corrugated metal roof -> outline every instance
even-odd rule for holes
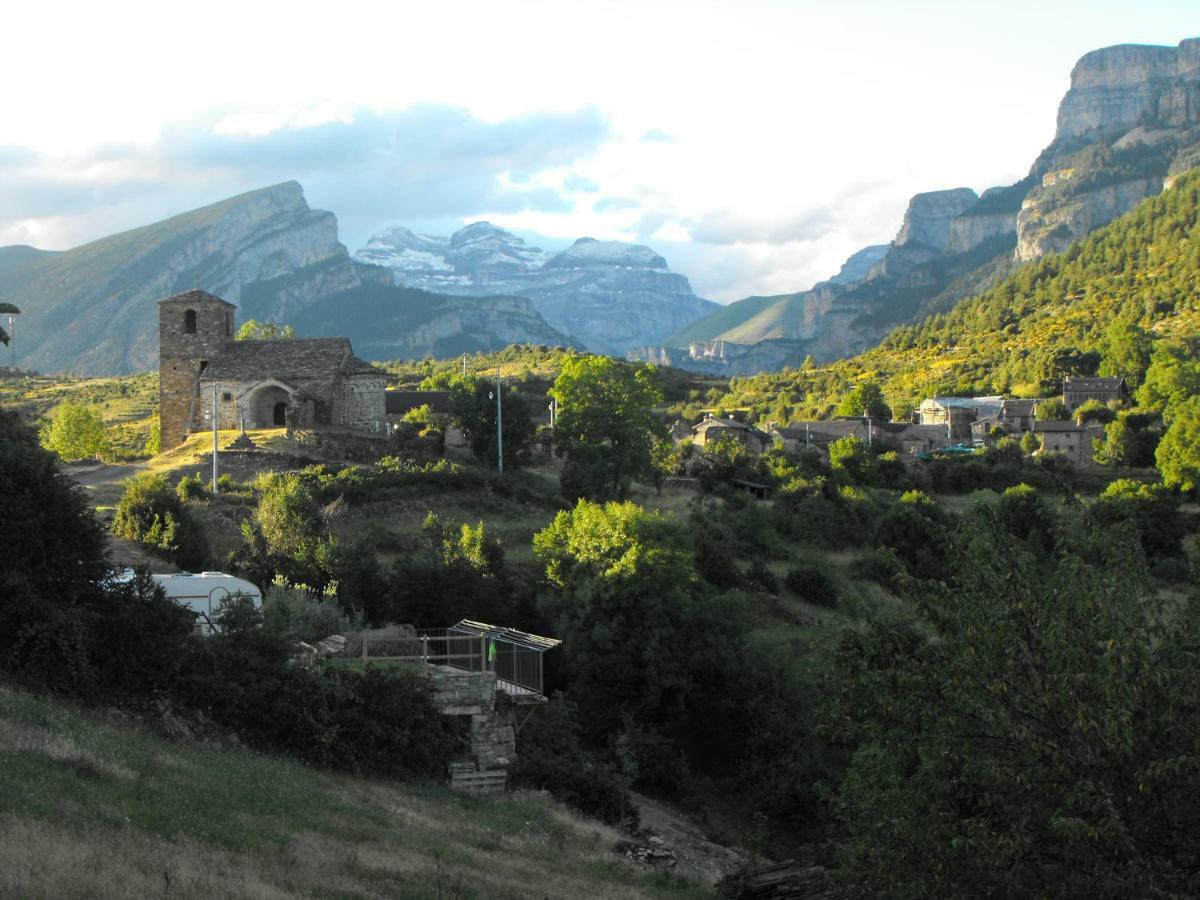
[[[472,620],[463,619],[450,629],[475,634],[485,635],[498,640],[503,640],[513,644],[542,652],[555,648],[561,644],[560,640],[521,631],[503,626],[498,626]]]

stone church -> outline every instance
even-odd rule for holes
[[[385,375],[354,355],[348,338],[327,338],[272,341],[235,341],[235,306],[201,290],[191,290],[159,301],[159,355],[161,436],[163,449],[178,445],[194,429],[211,428],[212,403],[215,389],[220,428],[259,428],[279,426],[346,428],[364,432],[385,433]]]

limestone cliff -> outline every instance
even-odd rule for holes
[[[1196,164],[1200,133],[1200,39],[1188,39],[1176,47],[1120,45],[1087,53],[1072,70],[1071,86],[1060,105],[1055,139],[1034,164],[1031,173],[1039,182],[1024,201],[1018,220],[1017,258],[1025,262],[1047,253],[1060,251],[1095,228],[1132,209],[1138,202],[1161,191],[1169,175]]]

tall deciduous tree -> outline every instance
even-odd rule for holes
[[[1195,490],[1200,484],[1200,397],[1193,396],[1170,407],[1165,415],[1167,427],[1155,453],[1156,463],[1165,484],[1187,491]]]
[[[110,450],[106,427],[97,409],[81,404],[65,402],[51,410],[49,421],[42,433],[42,445],[58,454],[62,460],[67,461],[104,457]]]
[[[466,434],[473,452],[480,460],[494,465],[497,458],[497,405],[495,392],[498,386],[494,380],[469,375],[464,377],[455,377],[451,382],[451,402],[453,413]],[[529,404],[524,395],[517,391],[510,385],[501,385],[501,433],[505,466],[510,468],[519,465],[534,435],[534,429]]]
[[[1136,398],[1139,406],[1161,413],[1169,407],[1190,397],[1200,395],[1200,363],[1183,343],[1160,341],[1155,345],[1143,384],[1137,391]]]
[[[566,359],[550,393],[558,403],[555,437],[559,450],[568,458],[562,477],[564,494],[599,499],[624,497],[632,479],[651,472],[654,445],[659,431],[652,410],[663,398],[654,369],[649,366],[630,366],[607,357],[578,356]]]
[[[868,416],[875,418],[887,419],[891,417],[891,411],[884,398],[882,390],[878,384],[872,381],[867,381],[858,385],[842,400],[837,409],[837,414],[841,416]]]
[[[291,325],[281,325],[270,321],[262,322],[254,319],[250,319],[242,324],[236,335],[236,340],[292,340],[296,338],[296,333]]]
[[[560,512],[548,527],[534,535],[534,549],[553,591],[542,603],[565,639],[572,676],[572,691],[584,713],[585,728],[594,739],[601,739],[621,726],[623,712],[650,726],[685,725],[683,712],[720,692],[708,687],[730,668],[724,659],[740,645],[741,633],[735,615],[720,615],[720,601],[699,587],[692,563],[692,548],[685,526],[656,513],[649,513],[631,502],[596,504],[582,499],[573,510]]]

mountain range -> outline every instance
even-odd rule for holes
[[[712,372],[739,374],[797,365],[807,355],[822,363],[871,348],[895,326],[950,308],[956,301],[985,289],[1021,264],[1061,250],[1160,191],[1176,174],[1200,164],[1200,39],[1188,39],[1173,47],[1121,45],[1086,53],[1073,68],[1069,90],[1060,103],[1054,140],[1033,162],[1026,177],[1012,185],[992,188],[979,195],[967,187],[914,195],[894,240],[883,247],[868,247],[851,257],[839,275],[802,292],[741,300],[676,332],[659,345],[635,349],[628,356]]]
[[[634,347],[661,340],[722,307],[695,296],[686,277],[670,271],[665,259],[647,246],[582,237],[566,249],[552,254],[527,245],[523,239],[487,222],[475,222],[444,238],[419,235],[404,227],[394,227],[376,234],[355,255],[360,261],[385,266],[393,272],[397,284],[452,295],[506,295],[526,297],[547,322],[593,352],[621,356]]]
[[[239,306],[239,321],[255,318],[289,323],[305,336],[344,335],[351,337],[359,354],[372,359],[414,358],[498,349],[515,342],[572,346],[572,341],[549,325],[525,299],[508,297],[454,297],[396,287],[390,271],[354,260],[337,238],[337,220],[331,212],[310,209],[297,182],[288,182],[247,193],[153,224],[58,253],[25,246],[0,247],[0,296],[11,297],[22,310],[18,349],[22,368],[93,375],[125,373],[157,368],[157,300],[183,290],[202,288]]]
[[[1076,65],[1059,109],[1055,137],[1018,182],[982,192],[959,188],[915,194],[891,243],[864,248],[847,260],[839,273],[805,291],[766,297],[751,297],[723,307],[695,296],[688,281],[648,246],[582,238],[564,250],[548,253],[489,223],[475,222],[447,237],[424,236],[398,226],[380,232],[352,257],[339,241],[334,214],[309,208],[298,182],[280,183],[60,253],[19,246],[0,247],[0,297],[22,308],[16,345],[22,367],[103,375],[150,369],[157,364],[156,300],[184,289],[203,288],[240,306],[239,316],[288,323],[305,336],[348,335],[360,355],[372,359],[441,357],[523,343],[569,346],[721,374],[749,374],[847,357],[873,346],[896,327],[952,308],[960,299],[978,294],[1028,262],[1064,250],[1200,163],[1200,38],[1173,47],[1122,45],[1087,53]]]

